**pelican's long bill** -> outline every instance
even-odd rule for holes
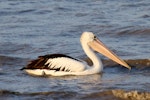
[[[121,65],[122,65],[127,68],[130,69],[132,68],[124,61],[120,58],[114,53],[104,45],[101,41],[96,38],[94,41],[88,43],[89,46],[96,51],[107,57],[120,64]]]

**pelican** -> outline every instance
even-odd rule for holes
[[[40,56],[35,60],[33,60],[25,67],[21,69],[23,70],[29,74],[34,75],[42,76],[43,75],[59,76],[70,75],[86,75],[99,73],[103,71],[103,65],[100,59],[95,53],[94,51],[96,51],[101,54],[111,59],[121,65],[129,69],[131,69],[131,67],[124,61],[120,58],[103,44],[92,32],[83,32],[80,39],[81,45],[84,51],[89,58],[90,58],[94,65],[90,66],[85,62],[71,57],[63,54],[52,54],[48,55]]]

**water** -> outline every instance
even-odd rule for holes
[[[149,0],[127,0],[123,1],[115,0],[32,0],[1,0],[0,3],[0,99],[13,99],[17,100],[24,99],[68,99],[85,99],[100,98],[104,99],[106,91],[110,91],[116,89],[121,89],[129,91],[136,90],[140,92],[150,92],[150,77],[150,44],[150,4]],[[103,75],[98,74],[94,75],[84,76],[46,77],[38,77],[30,76],[19,70],[27,64],[29,60],[34,59],[40,55],[55,53],[61,53],[82,59],[86,58],[86,56],[83,52],[79,40],[80,36],[83,31],[92,31],[112,50],[123,59],[129,59],[128,62],[134,66],[130,72],[128,70],[112,63],[103,63],[110,67],[105,67]],[[107,95],[107,99],[113,98],[112,95]],[[104,95],[97,95],[94,93],[99,93]],[[100,55],[98,55],[104,59],[107,59]]]

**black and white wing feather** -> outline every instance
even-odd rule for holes
[[[32,61],[25,67],[22,69],[42,69],[53,70],[57,71],[72,72],[79,72],[85,70],[85,68],[86,66],[79,60],[72,58],[72,57],[61,54],[53,54],[51,55],[39,56],[38,59]]]

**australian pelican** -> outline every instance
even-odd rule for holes
[[[96,55],[94,51],[96,51],[100,53],[118,63],[129,69],[131,69],[131,67],[125,62],[110,50],[91,32],[83,32],[80,39],[81,44],[83,49],[86,54],[91,60],[93,62],[93,66],[89,66],[87,63],[71,57],[61,54],[53,54],[49,55],[39,56],[38,59],[32,61],[25,67],[21,69],[24,70],[29,74],[36,75],[50,75],[55,76],[72,75],[83,75],[94,74],[99,73],[103,71],[103,65],[101,61],[97,55]]]

